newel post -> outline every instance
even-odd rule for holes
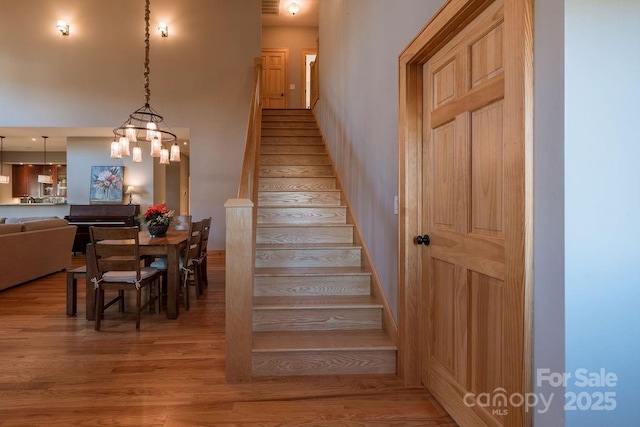
[[[226,312],[226,378],[230,381],[239,381],[251,379],[253,283],[255,261],[253,207],[253,202],[248,199],[230,199],[225,203],[226,215],[226,274],[225,278]]]

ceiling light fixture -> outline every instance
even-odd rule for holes
[[[177,136],[165,123],[163,117],[150,106],[150,92],[149,77],[150,73],[149,60],[149,52],[150,48],[149,35],[150,0],[145,0],[145,37],[144,44],[145,48],[144,71],[144,83],[145,101],[144,105],[129,115],[128,119],[119,127],[114,129],[114,140],[111,144],[111,158],[121,158],[129,155],[129,144],[135,142],[135,146],[131,150],[132,161],[136,163],[142,162],[141,149],[137,141],[146,140],[151,142],[150,157],[160,157],[160,164],[168,164],[170,160],[180,162],[180,153],[169,158],[169,151],[164,147],[164,143],[176,142]],[[166,151],[166,156],[162,153]]]
[[[290,4],[289,4],[287,9],[292,15],[296,15],[299,11],[300,10],[300,6],[296,3],[292,3]]]
[[[60,31],[63,36],[68,36],[69,34],[69,25],[63,20],[58,20],[57,23],[57,27],[58,31]]]
[[[10,177],[3,174],[3,164],[4,166],[3,159],[3,141],[5,137],[4,136],[0,136],[0,184],[8,184],[10,181]]]
[[[53,182],[53,177],[51,174],[47,174],[46,169],[47,171],[47,167],[46,154],[47,153],[46,146],[48,136],[42,136],[43,140],[44,150],[44,166],[43,175],[38,175],[37,178],[37,183],[52,184]]]

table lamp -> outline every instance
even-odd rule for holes
[[[132,205],[132,196],[135,190],[135,187],[133,186],[128,186],[125,192],[125,194],[128,194],[129,196],[129,205]]]

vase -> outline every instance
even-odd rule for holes
[[[158,224],[156,225],[148,225],[147,227],[151,238],[152,237],[161,237],[166,236],[169,226],[168,224]]]

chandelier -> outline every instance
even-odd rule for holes
[[[180,148],[177,142],[177,137],[165,123],[163,117],[149,105],[151,95],[149,81],[150,70],[149,63],[149,32],[150,0],[145,0],[145,49],[144,72],[144,85],[145,101],[143,106],[134,111],[122,125],[113,130],[114,139],[111,145],[111,158],[120,158],[131,155],[133,162],[138,163],[142,162],[142,151],[138,141],[149,141],[151,145],[150,157],[159,157],[159,164],[167,164],[180,161]],[[165,143],[170,145],[173,141],[170,151],[165,147]],[[136,144],[131,147],[132,142]]]

